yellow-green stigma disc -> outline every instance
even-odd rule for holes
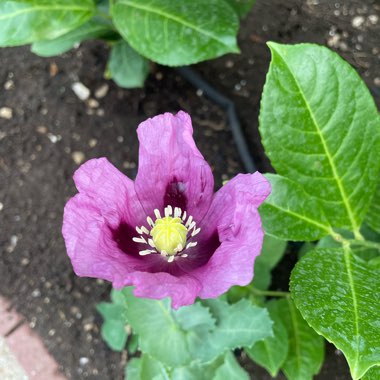
[[[151,237],[152,236],[154,244],[156,248],[159,252],[164,252],[168,255],[175,255],[176,253],[184,248],[187,240],[187,234],[188,230],[183,224],[181,218],[167,216],[156,220],[153,228],[150,232]]]

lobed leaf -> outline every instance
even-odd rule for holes
[[[0,1],[0,47],[22,45],[37,41],[56,38],[78,27],[91,18],[95,11],[95,3],[91,0],[82,0],[79,2],[76,0],[12,0],[8,1]]]
[[[117,0],[113,6],[111,12],[115,26],[126,41],[140,54],[158,63],[171,66],[187,65],[219,56],[229,52],[240,52],[235,42],[239,24],[238,17],[229,4],[220,0],[210,0],[206,2],[202,0],[183,1],[157,0],[142,1],[136,0]]]
[[[331,226],[358,231],[363,220],[378,182],[380,166],[380,119],[374,102],[367,88],[353,68],[335,53],[324,47],[311,44],[285,45],[270,43],[272,59],[263,94],[260,115],[260,130],[265,150],[273,166],[278,173],[302,185],[306,192],[318,199]]]
[[[380,285],[379,266],[368,264],[357,257],[347,248],[331,249],[317,249],[309,253],[296,264],[291,276],[291,292],[297,307],[310,325],[343,352],[347,360],[354,380],[361,378],[370,367],[380,364],[380,336],[379,332],[380,322]]]

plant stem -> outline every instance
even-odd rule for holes
[[[289,292],[277,291],[265,291],[250,287],[248,287],[249,291],[255,295],[261,296],[278,297],[289,297],[290,295],[290,293]]]
[[[380,243],[364,240],[347,240],[348,244],[352,246],[362,246],[364,247],[378,249],[376,250],[380,251]]]

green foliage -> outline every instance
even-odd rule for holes
[[[291,280],[291,289],[296,305],[310,325],[319,333],[324,336],[343,352],[349,364],[352,376],[355,380],[361,378],[371,366],[380,364],[380,340],[379,336],[380,314],[380,296],[378,291],[380,287],[380,278],[378,268],[372,266],[353,255],[347,247],[337,249],[323,249],[315,250],[306,255],[296,266],[292,273]]]
[[[284,324],[282,321],[282,315],[278,313],[279,309],[276,306],[275,300],[266,304],[271,318],[274,323],[273,326],[273,336],[268,337],[263,340],[256,343],[251,348],[244,348],[250,358],[254,361],[268,370],[272,377],[277,376],[279,370],[284,363],[288,353],[289,345],[288,334]]]
[[[92,0],[82,0],[79,2],[76,0],[11,0],[9,1],[0,1],[0,46],[14,46],[21,45],[43,40],[56,38],[80,26],[92,17],[95,11],[95,7]]]
[[[194,63],[216,57],[229,52],[240,52],[235,42],[239,24],[238,16],[224,0],[210,0],[206,2],[202,0],[194,0],[185,2],[166,0],[152,0],[147,3],[137,0],[116,0],[111,12],[113,21],[116,27],[125,40],[140,54],[158,63],[171,66],[176,66]]]
[[[227,0],[227,1],[235,10],[239,17],[243,17],[247,15],[247,14],[252,8],[255,2],[255,0]]]
[[[107,75],[114,80],[117,85],[124,88],[131,88],[142,87],[149,71],[149,65],[148,61],[134,50],[125,41],[121,40],[112,46],[111,52],[107,68]]]
[[[380,234],[380,183],[379,183],[376,191],[372,201],[365,220],[368,225],[369,226],[375,231]]]
[[[288,298],[277,301],[272,308],[277,309],[276,313],[281,316],[289,337],[289,348],[287,356],[282,366],[282,368],[288,380],[311,380],[315,374],[319,373],[324,357],[324,341],[308,324],[303,318],[290,299]]]
[[[116,351],[121,351],[124,349],[128,336],[126,325],[127,321],[127,314],[126,303],[125,305],[123,294],[114,290],[113,289],[111,294],[113,303],[107,303],[103,302],[97,305],[97,309],[104,319],[101,329],[101,333],[102,337],[111,348]]]
[[[279,174],[301,185],[308,195],[318,198],[321,207],[330,225],[358,231],[367,211],[371,199],[377,185],[380,166],[380,120],[374,103],[368,90],[355,71],[336,54],[326,48],[312,44],[284,45],[270,43],[272,59],[263,94],[260,115],[260,130],[266,153]]]
[[[140,349],[163,363],[168,367],[174,368],[187,365],[196,360],[203,362],[212,361],[226,351],[238,347],[249,346],[258,340],[263,339],[271,333],[271,322],[266,310],[252,305],[249,301],[243,300],[233,305],[220,300],[211,300],[204,303],[204,305],[199,304],[183,307],[179,311],[172,310],[168,299],[160,301],[137,298],[131,295],[126,297],[128,321],[140,339]],[[165,331],[165,341],[161,338]]]
[[[116,34],[111,28],[109,24],[96,19],[92,19],[79,27],[79,28],[73,30],[54,39],[40,41],[33,43],[31,48],[32,52],[40,56],[49,57],[61,54],[66,52],[82,41],[95,38],[115,38]]]
[[[269,180],[272,186],[272,192],[266,201],[260,208],[260,213],[266,233],[282,239],[297,241],[314,241],[332,232],[332,229],[322,209],[318,199],[307,194],[302,187],[298,183],[287,178],[271,174],[266,174],[267,179]]]

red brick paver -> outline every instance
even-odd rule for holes
[[[0,368],[0,373],[7,370],[6,365],[14,366],[14,357],[23,369],[30,380],[67,380],[64,376],[58,372],[58,366],[54,359],[49,354],[43,344],[42,340],[35,332],[31,330],[29,326],[18,313],[11,309],[9,303],[0,296],[0,336],[4,336],[6,345],[10,350],[12,354],[7,363],[1,362],[0,363],[4,368]],[[9,378],[9,380],[20,380],[24,377],[13,378]]]

